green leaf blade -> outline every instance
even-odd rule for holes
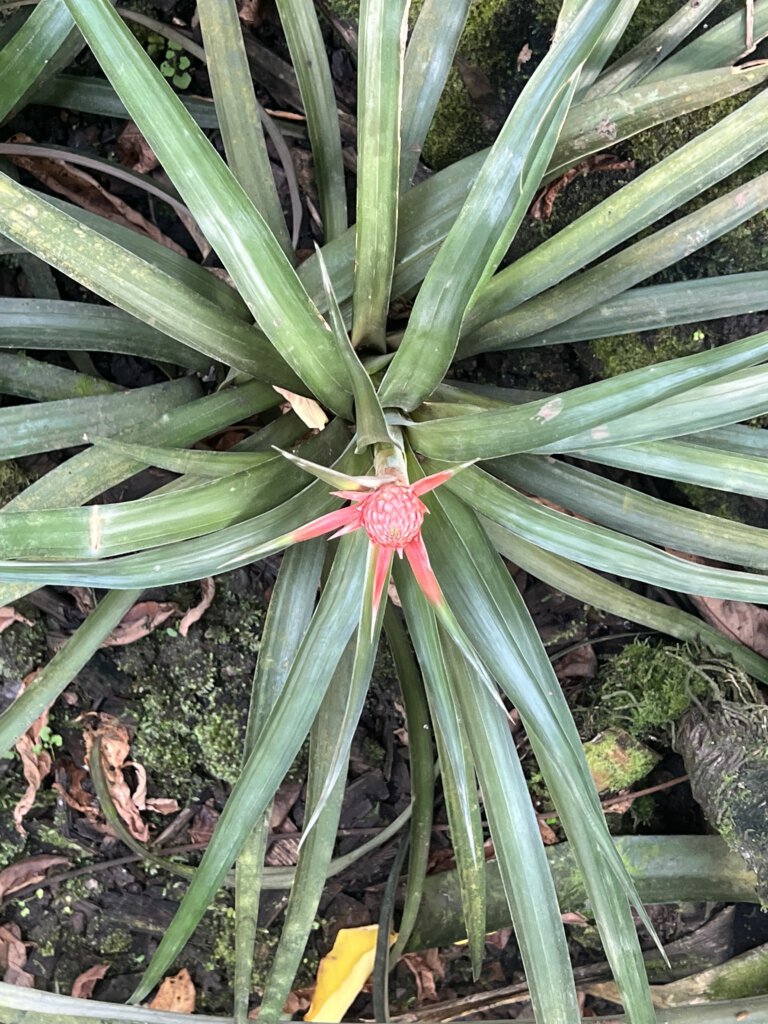
[[[339,414],[349,413],[348,381],[325,324],[295,275],[294,271],[265,222],[128,29],[104,0],[66,0],[73,17],[127,108],[230,273],[261,327],[284,358],[322,401]]]
[[[240,849],[264,810],[306,736],[357,619],[361,596],[366,540],[359,532],[343,539],[322,598],[295,659],[289,678],[261,730],[258,744],[249,757],[219,820],[216,830],[175,918],[166,932],[132,1000],[138,1002],[159,982],[194,930]]]

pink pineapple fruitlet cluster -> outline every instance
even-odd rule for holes
[[[431,567],[421,531],[424,515],[429,511],[419,497],[448,480],[461,466],[423,478],[411,484],[391,476],[376,478],[348,478],[357,491],[332,491],[335,496],[351,501],[348,506],[320,517],[292,532],[289,541],[299,542],[333,532],[334,538],[362,528],[376,551],[373,595],[373,615],[377,614],[384,588],[388,578],[394,552],[406,557],[421,589],[428,601],[435,605],[443,604],[442,591]]]

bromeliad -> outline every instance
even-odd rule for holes
[[[340,488],[331,493],[351,504],[316,519],[293,531],[289,536],[290,543],[297,543],[330,533],[334,538],[363,528],[376,552],[372,612],[375,619],[390,572],[394,551],[401,557],[405,554],[420,588],[429,602],[437,607],[445,603],[442,592],[431,566],[421,532],[422,521],[428,510],[420,497],[444,483],[467,464],[462,464],[409,483],[402,452],[394,446],[381,446],[375,455],[376,476],[350,476],[304,460],[286,452],[281,453],[306,471]]]

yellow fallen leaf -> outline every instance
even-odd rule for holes
[[[297,416],[311,429],[322,430],[328,421],[328,417],[316,401],[296,394],[286,389],[273,385],[273,389],[285,398]]]
[[[378,924],[349,929],[342,929],[338,932],[332,951],[320,961],[315,990],[311,1005],[304,1018],[305,1021],[321,1021],[327,1024],[338,1024],[362,988],[373,970],[378,931]],[[390,946],[397,936],[394,932],[390,936]]]

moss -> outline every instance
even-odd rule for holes
[[[696,326],[689,325],[653,331],[597,339],[589,343],[590,354],[598,362],[602,377],[611,377],[660,362],[693,354],[701,350],[705,339],[704,333]]]
[[[0,507],[5,505],[25,489],[30,481],[27,475],[13,460],[0,461]]]
[[[328,9],[339,18],[357,21],[359,20],[360,0],[328,0]]]
[[[622,730],[613,728],[605,731],[589,743],[584,744],[586,760],[598,791],[603,792],[616,792],[627,788],[646,776],[659,761],[661,756]]]
[[[214,998],[212,993],[205,997],[200,1008],[210,1012],[226,1012],[234,980],[235,914],[230,898],[221,897],[211,910],[206,920],[212,934],[212,940],[209,946],[210,953],[205,965],[206,970],[217,974],[220,980],[219,991]],[[255,937],[252,979],[252,992],[262,992],[266,985],[280,939],[279,929],[258,928]],[[319,958],[313,950],[307,950],[294,982],[294,988],[302,988],[311,984],[315,979]]]
[[[41,822],[37,826],[35,832],[36,840],[45,845],[64,852],[71,856],[81,857],[83,853],[83,846],[74,841],[69,839],[59,826],[48,825]]]
[[[641,0],[637,7],[623,36],[614,52],[614,56],[618,57],[642,41],[665,21],[673,15],[679,12],[681,5],[679,0]]]
[[[680,724],[675,745],[683,757],[695,799],[731,848],[739,854],[756,875],[758,895],[764,908],[768,906],[768,831],[765,812],[765,794],[768,783],[768,749],[765,744],[768,731],[768,711],[756,686],[745,676],[726,663],[714,659],[705,666],[708,673],[718,674],[712,685],[714,701],[706,708],[702,703],[691,709]]]
[[[12,811],[24,791],[25,785],[20,772],[20,766],[17,762],[4,772],[0,781],[0,870],[19,859],[20,855],[26,846],[26,837],[20,835],[16,829],[11,819]]]
[[[657,275],[652,281],[664,281],[726,274],[740,271],[762,269],[768,252],[768,215],[763,212]],[[641,165],[652,166],[674,153],[744,104],[756,92],[750,91],[656,126],[632,138],[627,144],[631,156]],[[679,209],[675,214],[676,219],[692,212],[709,202],[731,191],[768,170],[768,154],[763,154]],[[660,222],[646,233],[663,226]]]
[[[45,624],[33,608],[18,601],[15,607],[34,623],[31,627],[21,623],[14,624],[3,633],[0,645],[0,680],[7,685],[21,682],[26,675],[47,660],[48,653]]]
[[[528,18],[527,5],[507,0],[475,0],[470,7],[458,52],[471,67],[476,68],[486,77],[491,88],[507,107],[519,81],[527,77],[529,71],[518,72],[516,58],[528,35],[526,24]],[[431,168],[440,169],[491,144],[494,136],[492,127],[485,123],[458,70],[454,67],[450,73],[431,127],[424,144],[423,159]]]
[[[491,88],[508,107],[512,95],[529,73],[526,67],[518,73],[516,57],[523,46],[531,37],[530,28],[533,12],[524,0],[472,0],[458,50],[459,55],[471,66],[487,78]],[[486,125],[456,66],[450,71],[442,97],[423,148],[423,160],[430,168],[440,169],[491,144],[494,134],[492,128]],[[359,0],[330,0],[329,6],[338,17],[359,21]],[[423,0],[413,0],[409,13],[409,22],[413,26],[423,4]]]
[[[116,928],[102,940],[100,952],[104,955],[113,957],[131,951],[133,947],[134,937],[130,931]]]
[[[707,983],[707,1000],[728,1000],[760,995],[768,991],[768,957],[763,946],[751,951],[720,966],[713,971],[714,976]]]
[[[381,768],[384,764],[386,757],[386,752],[382,746],[376,742],[371,737],[367,736],[363,739],[362,750],[362,754],[367,764],[375,768]]]
[[[116,653],[117,667],[131,678],[129,694],[134,698],[137,730],[134,748],[137,759],[143,762],[152,784],[183,802],[197,796],[213,779],[233,783],[238,776],[253,674],[263,621],[263,610],[253,595],[236,591],[232,579],[219,582],[215,603],[185,639],[172,630],[160,631]]]
[[[644,641],[637,641],[624,648],[621,652],[602,661],[596,682],[597,704],[589,715],[593,729],[619,725],[635,738],[643,740],[663,738],[690,706],[693,698],[705,695],[708,691],[708,684],[696,670],[694,662],[695,653],[683,645],[654,646]]]

